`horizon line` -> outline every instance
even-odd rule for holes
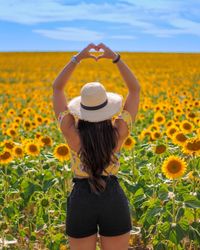
[[[6,51],[0,51],[0,53],[36,53],[38,52],[43,53],[54,52],[52,53],[67,52],[73,52],[78,53],[81,51],[73,50],[41,50],[10,50]],[[200,51],[137,51],[121,50],[115,50],[116,54],[117,52],[119,53],[123,52],[124,53],[188,53],[186,54],[192,53],[199,54],[200,52]],[[90,52],[93,53],[103,53],[103,51],[98,52],[94,51]]]

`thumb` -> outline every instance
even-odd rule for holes
[[[96,56],[92,55],[90,55],[87,57],[95,59],[96,61]]]
[[[97,57],[96,60],[98,60],[105,57],[103,56],[105,55],[101,55]]]

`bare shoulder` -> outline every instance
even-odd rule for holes
[[[75,151],[78,152],[80,147],[80,139],[78,131],[74,124],[68,128],[67,127],[63,127],[62,132],[67,143],[70,148]]]
[[[122,140],[126,137],[128,136],[129,132],[128,126],[126,122],[122,119],[115,119],[114,124],[113,124],[116,129],[117,127],[117,130],[119,134],[120,139]]]

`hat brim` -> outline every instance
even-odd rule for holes
[[[109,119],[111,119],[113,115],[114,115],[120,111],[122,107],[123,96],[119,94],[111,92],[106,92],[107,96],[108,102],[103,108],[96,110],[87,110],[81,107],[80,103],[81,101],[81,96],[79,96],[75,97],[68,102],[68,108],[71,114],[75,115],[78,118],[84,120],[93,122],[97,122]]]

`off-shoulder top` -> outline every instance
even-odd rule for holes
[[[80,177],[89,177],[88,173],[85,172],[81,163],[78,153],[70,148],[71,164],[71,169],[75,176]],[[102,173],[102,175],[116,175],[119,169],[120,165],[119,160],[121,152],[115,152],[114,155],[116,156],[118,160],[117,162],[112,164],[107,167],[106,168],[106,172],[105,169]],[[111,119],[122,119],[126,122],[128,127],[129,133],[130,134],[132,130],[132,119],[130,113],[126,110],[123,109],[119,115],[117,116],[115,116]],[[60,113],[58,117],[58,125],[60,126],[63,119],[65,115],[70,114],[71,114],[68,109],[67,110],[60,112]]]

